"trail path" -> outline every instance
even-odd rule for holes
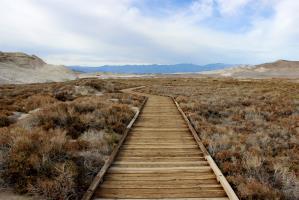
[[[198,199],[223,200],[228,198],[227,194],[221,184],[217,181],[216,176],[191,133],[187,124],[171,98],[152,95],[148,95],[148,100],[139,117],[133,126],[122,146],[121,146],[116,158],[108,170],[104,177],[104,181],[97,188],[94,193],[93,199]],[[124,91],[130,93],[137,93],[129,89]]]

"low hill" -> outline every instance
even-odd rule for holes
[[[0,52],[0,84],[21,83],[49,82],[54,81],[62,81],[75,79],[76,77],[75,73],[63,66],[59,65],[51,65],[46,63],[38,57],[33,55],[31,56],[24,53],[14,52],[15,53],[7,52]]]
[[[206,74],[220,76],[239,78],[290,78],[295,79],[299,78],[299,61],[298,61],[277,60],[279,61],[274,62],[251,66],[246,65],[222,70],[213,71],[205,73]]]

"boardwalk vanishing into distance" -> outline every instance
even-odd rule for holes
[[[221,200],[230,199],[238,199],[233,191],[214,162],[208,162],[210,157],[205,150],[203,152],[198,142],[194,137],[190,128],[184,117],[174,102],[170,97],[147,95],[148,99],[141,113],[120,148],[114,160],[104,175],[103,180],[93,191],[93,199],[199,199]],[[125,92],[141,94],[129,89],[123,91]]]

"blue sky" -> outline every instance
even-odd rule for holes
[[[227,63],[238,63],[251,64],[274,61],[280,59],[299,60],[299,0],[158,0],[41,0],[0,0],[0,51],[19,51],[38,55],[50,63],[56,64],[97,66],[107,64],[142,64],[155,63],[162,64],[185,63],[203,64],[220,62]]]

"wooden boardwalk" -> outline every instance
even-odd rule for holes
[[[98,186],[93,195],[93,199],[196,199],[207,199],[220,200],[229,199],[227,193],[221,184],[217,181],[216,176],[211,167],[190,131],[187,124],[171,98],[158,96],[149,95],[148,101],[136,122],[129,133],[112,164],[109,168],[104,176],[104,181]]]

